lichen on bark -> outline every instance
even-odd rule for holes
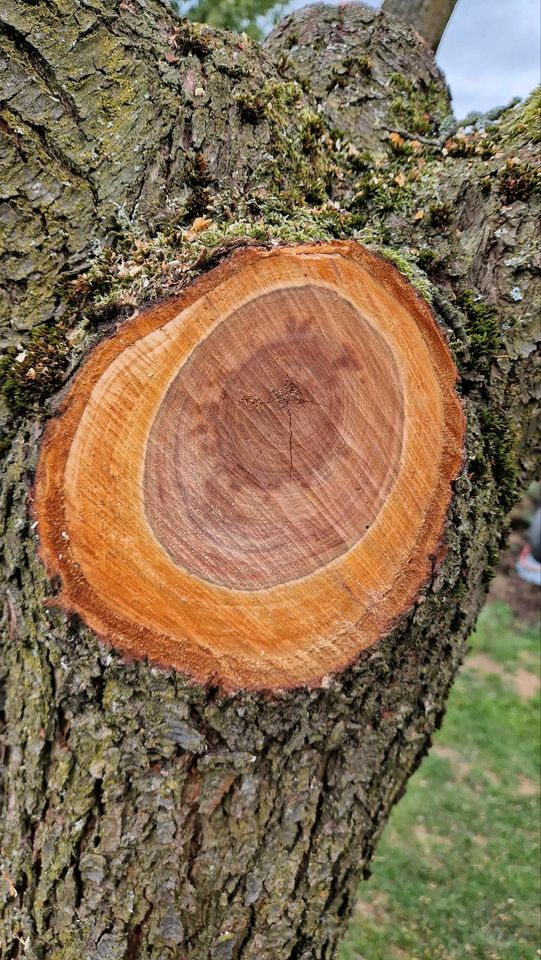
[[[7,232],[2,336],[6,345],[1,482],[2,570],[5,587],[1,672],[5,679],[2,871],[0,950],[6,958],[196,960],[315,960],[332,957],[386,817],[430,743],[481,603],[497,552],[515,477],[535,470],[535,209],[538,187],[533,144],[535,100],[462,130],[453,125],[446,86],[427,50],[401,22],[360,5],[296,13],[275,30],[264,51],[249,40],[181,21],[156,0],[32,6],[7,0],[0,17],[4,51],[2,135],[3,211]],[[32,482],[43,423],[91,345],[113,332],[133,310],[177,291],[239,244],[326,240],[354,237],[388,255],[431,303],[460,369],[467,424],[466,463],[455,487],[447,528],[448,553],[422,594],[389,636],[319,689],[229,696],[191,684],[178,674],[124,661],[75,618],[67,618],[47,603],[55,592],[41,566],[31,505]]]

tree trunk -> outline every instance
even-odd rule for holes
[[[263,49],[250,41],[179,20],[158,2],[28,4],[6,0],[1,16],[6,65],[2,76],[3,217],[10,243],[3,259],[4,307],[2,517],[5,596],[2,665],[4,695],[1,950],[5,958],[197,960],[313,960],[333,957],[387,815],[430,744],[485,593],[517,482],[537,470],[535,424],[535,231],[539,176],[534,164],[535,102],[504,112],[491,127],[466,135],[453,128],[445,83],[409,26],[359,5],[288,16]],[[108,337],[113,346],[139,321],[124,321],[136,308],[193,294],[192,281],[229,262],[233,248],[255,248],[262,257],[284,245],[318,244],[367,245],[399,268],[416,287],[409,294],[442,333],[462,378],[457,388],[467,423],[460,474],[454,482],[445,524],[445,549],[431,550],[425,581],[407,606],[369,647],[357,636],[353,661],[310,683],[237,683],[232,691],[219,672],[194,679],[187,662],[167,667],[123,656],[113,634],[98,640],[87,608],[66,615],[54,602],[67,577],[60,567],[50,581],[39,553],[43,518],[35,475],[45,421],[60,425],[72,393],[93,368],[88,349]],[[380,549],[383,564],[393,564],[392,530]]]
[[[457,0],[385,0],[381,8],[386,12],[399,17],[413,26],[416,30],[426,41],[432,50],[436,52],[446,27],[456,6]]]

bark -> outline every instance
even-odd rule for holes
[[[426,46],[415,39],[414,31],[396,18],[360,5],[345,6],[337,12],[321,3],[287,16],[270,35],[265,45],[282,64],[286,76],[309,80],[318,109],[345,144],[341,153],[347,157],[344,175],[333,181],[333,197],[352,212],[357,237],[393,248],[403,261],[421,269],[454,303],[464,304],[466,295],[485,312],[484,320],[473,310],[466,311],[466,323],[476,357],[469,355],[473,371],[462,370],[465,390],[477,389],[487,376],[493,401],[501,414],[518,423],[519,468],[523,481],[534,474],[539,457],[537,389],[539,358],[540,257],[535,235],[540,186],[536,118],[539,114],[539,89],[520,110],[495,110],[475,121],[470,133],[461,128],[450,111],[449,91]],[[487,335],[491,312],[495,327],[483,344],[478,340],[479,322]]]
[[[447,25],[453,13],[457,0],[385,0],[381,8],[386,12],[392,14],[411,24],[426,41],[432,50],[436,52]]]
[[[533,445],[536,270],[532,258],[538,178],[533,165],[533,105],[505,113],[490,130],[464,137],[450,126],[446,88],[410,28],[361,6],[293,17],[276,30],[265,54],[255,43],[181,22],[157,2],[24,4],[9,0],[2,9],[5,99],[1,128],[5,163],[3,217],[7,227],[5,340],[15,345],[5,364],[6,436],[2,469],[5,715],[0,938],[2,956],[41,958],[308,960],[332,957],[385,819],[429,745],[485,593],[518,470],[530,475],[538,466]],[[327,239],[356,236],[392,257],[429,299],[461,370],[467,433],[464,470],[456,482],[447,525],[447,555],[418,599],[392,632],[345,670],[314,689],[227,695],[141,662],[126,662],[74,617],[66,617],[46,602],[55,592],[40,563],[31,509],[32,484],[43,423],[90,343],[103,338],[134,306],[177,291],[235,244]],[[330,90],[321,83],[333,55],[339,82]],[[365,103],[378,99],[370,120],[363,118]],[[406,68],[426,71],[417,86]]]
[[[378,149],[388,141],[389,130],[394,128],[397,102],[413,100],[415,95],[431,94],[431,118],[437,127],[450,112],[450,95],[443,76],[434,60],[432,52],[420,42],[415,30],[403,21],[362,4],[344,5],[337,11],[322,2],[301,9],[287,16],[274,28],[264,45],[291,75],[310,85],[310,90],[331,125],[347,136],[359,149]]]
[[[268,173],[260,169],[263,152],[268,166],[279,157],[276,188],[286,185],[291,166],[264,117],[260,124],[248,123],[240,105],[278,77],[259,47],[247,39],[178,20],[157,0],[141,5],[137,2],[49,5],[41,3],[34,7],[11,1],[3,7],[0,27],[4,57],[0,94],[3,107],[1,134],[3,169],[10,172],[2,184],[3,218],[6,231],[1,331],[9,339],[62,313],[58,277],[72,277],[91,261],[96,243],[120,223],[136,218],[151,230],[163,221],[171,205],[195,213],[204,210],[208,192],[219,190],[224,200],[268,184]],[[284,111],[281,120],[283,138],[295,146],[296,120]]]

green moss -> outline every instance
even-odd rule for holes
[[[392,154],[401,159],[413,156],[414,150],[412,142],[398,135],[393,135],[388,139],[388,144]]]
[[[496,151],[496,146],[491,136],[488,136],[485,130],[481,130],[466,134],[463,133],[449,139],[445,144],[445,150],[447,155],[454,158],[471,158],[490,159]]]
[[[510,159],[499,173],[498,178],[500,191],[507,205],[517,201],[528,201],[533,194],[541,189],[541,172],[532,162],[521,162],[515,159]]]
[[[278,82],[272,81],[266,83],[263,88],[264,95],[268,97],[272,107],[276,111],[285,110],[295,106],[302,97],[302,90],[299,84],[295,81],[288,81]]]
[[[263,97],[261,92],[250,93],[244,92],[237,95],[235,99],[243,121],[254,124],[265,117],[268,104],[267,99]]]
[[[325,203],[328,199],[334,170],[336,166],[332,143],[328,137],[323,143],[323,135],[326,129],[323,120],[318,113],[302,105],[302,86],[297,82],[268,81],[256,92],[240,92],[235,99],[244,120],[255,125],[265,122],[269,131],[264,133],[270,149],[262,153],[261,161],[253,172],[253,182],[265,184],[267,190],[279,195],[286,185],[292,205],[305,202],[312,205]],[[292,132],[291,116],[294,111],[299,113],[298,119]]]
[[[355,149],[347,154],[348,166],[355,172],[360,173],[364,173],[373,169],[374,165],[374,160],[372,155],[368,149],[358,150]]]
[[[6,352],[0,359],[0,378],[2,393],[10,409],[16,414],[20,415],[41,404],[45,398],[59,388],[67,365],[69,353],[69,344],[66,338],[65,328],[60,324],[56,326],[43,326],[34,328],[26,342],[8,348]]]
[[[358,230],[371,225],[384,236],[388,231],[389,213],[396,213],[415,221],[420,218],[415,216],[424,205],[423,199],[431,201],[430,216],[426,217],[426,208],[422,210],[423,226],[430,225],[440,228],[447,226],[453,215],[452,206],[433,202],[438,190],[437,179],[438,165],[431,154],[432,148],[417,141],[410,140],[393,130],[385,143],[386,155],[380,150],[375,156],[366,150],[358,151],[347,144],[343,149],[340,160],[347,181],[355,191],[348,205],[354,216]]]
[[[361,208],[370,203],[381,211],[390,210],[393,206],[392,198],[390,194],[393,188],[389,189],[388,179],[385,174],[379,174],[374,171],[367,171],[359,180],[356,185],[356,192],[351,205],[353,211],[357,211]]]
[[[290,109],[298,103],[302,96],[302,89],[296,81],[266,81],[260,89],[252,93],[242,92],[237,95],[236,102],[244,120],[251,123],[256,123],[267,118],[278,118],[282,111]]]
[[[301,131],[301,140],[303,152],[309,154],[314,152],[318,147],[322,137],[325,132],[325,125],[322,115],[308,108],[304,108],[299,115],[302,124]]]
[[[516,433],[512,423],[503,411],[490,408],[482,408],[480,414],[480,422],[485,450],[488,458],[496,485],[498,498],[503,510],[507,512],[516,502],[518,494],[518,476],[516,462],[516,448],[517,442]]]
[[[355,184],[356,192],[350,205],[352,212],[358,216],[359,227],[366,225],[374,214],[378,216],[385,215],[393,211],[406,212],[410,209],[413,198],[412,183],[401,165],[387,165],[382,167],[367,169],[361,176]]]
[[[216,45],[216,32],[206,26],[185,19],[180,26],[176,29],[172,39],[174,49],[184,54],[188,54],[192,53],[200,59],[205,59],[212,51]]]
[[[275,56],[274,61],[277,73],[282,77],[288,79],[295,79],[302,86],[302,82],[297,73],[294,60],[286,50],[283,50]]]
[[[499,138],[505,142],[515,142],[523,139],[529,142],[536,143],[541,140],[541,87],[538,86],[521,105],[508,109],[501,119],[499,130]]]
[[[429,206],[429,217],[430,225],[438,229],[443,229],[449,226],[453,217],[453,209],[451,205],[444,203],[436,203]]]
[[[372,72],[373,66],[373,62],[371,58],[367,55],[363,55],[363,56],[356,58],[356,67],[361,74],[365,76],[369,76]]]
[[[95,325],[131,310],[138,305],[176,294],[199,273],[211,267],[236,246],[252,242],[273,244],[322,241],[350,235],[350,216],[327,204],[318,209],[293,200],[289,194],[275,197],[254,195],[236,204],[234,215],[221,212],[214,219],[208,215],[186,224],[183,210],[152,236],[145,235],[133,224],[125,224],[114,246],[102,250],[91,268],[71,283],[69,305],[75,316],[84,317],[85,323]],[[227,197],[223,194],[222,199],[228,208]]]
[[[432,81],[426,83],[406,77],[399,73],[392,73],[389,79],[390,85],[395,95],[391,105],[391,115],[396,123],[410,133],[424,135],[437,135],[440,123],[450,114],[447,92],[444,87]]]
[[[437,254],[435,251],[428,248],[422,248],[417,256],[417,263],[420,269],[427,272],[434,263],[437,258]]]
[[[307,203],[312,206],[326,203],[329,199],[336,168],[335,160],[331,145],[313,134],[318,129],[311,121],[298,127],[294,135],[291,134],[291,126],[287,119],[288,110],[281,110],[271,115],[269,119],[270,145],[271,149],[266,153],[254,173],[254,182],[270,184],[272,193],[279,196],[286,187],[292,206]]]
[[[328,91],[337,88],[345,88],[357,74],[366,77],[370,76],[373,68],[373,61],[367,54],[360,56],[347,56],[339,63],[335,65],[332,71]]]
[[[488,175],[483,177],[479,180],[479,184],[481,191],[485,196],[489,195],[492,188],[492,176]]]
[[[502,350],[502,344],[499,324],[495,310],[484,303],[474,290],[467,289],[457,294],[457,301],[458,305],[464,313],[471,363],[476,371],[487,372],[494,356]]]

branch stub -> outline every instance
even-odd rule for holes
[[[375,643],[409,607],[431,572],[440,544],[453,481],[462,462],[464,421],[455,389],[456,369],[433,315],[394,267],[352,241],[269,249],[255,247],[239,250],[172,300],[139,314],[95,350],[76,378],[60,415],[47,426],[38,469],[35,500],[43,558],[49,573],[61,577],[60,606],[77,612],[99,634],[127,654],[180,669],[200,682],[217,682],[226,688],[278,688],[312,684],[351,662],[362,649]]]

